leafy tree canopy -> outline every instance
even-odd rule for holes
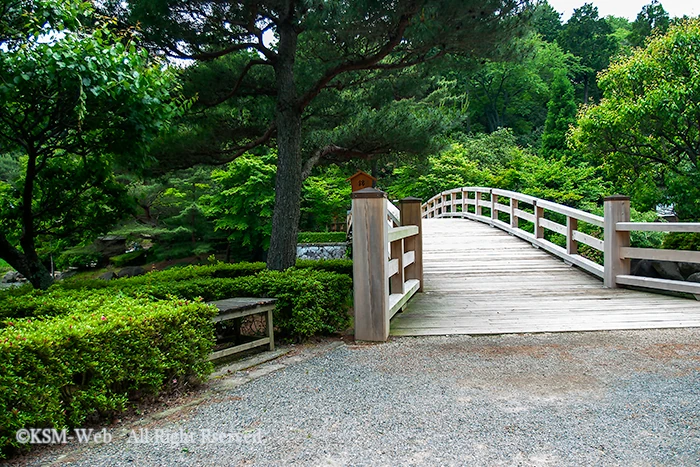
[[[114,33],[108,19],[94,16],[88,4],[76,2],[10,2],[9,12],[15,15],[2,20],[12,26],[0,55],[0,150],[5,160],[13,160],[16,168],[0,181],[0,216],[4,219],[0,229],[0,256],[28,278],[34,286],[45,288],[52,282],[37,253],[37,242],[78,241],[85,235],[103,232],[116,222],[128,206],[124,188],[115,182],[113,168],[116,163],[132,167],[142,165],[145,160],[143,146],[153,138],[175,112],[178,105],[171,94],[174,86],[172,76],[151,60],[144,50],[137,48],[133,36]],[[23,11],[25,3],[35,8]]]
[[[599,79],[604,98],[599,105],[589,107],[580,115],[573,139],[578,149],[585,152],[595,163],[602,164],[619,190],[633,195],[649,209],[660,203],[674,204],[679,218],[700,218],[700,19],[686,21],[671,27],[666,35],[654,37],[643,49],[639,49],[630,57],[614,63]]]

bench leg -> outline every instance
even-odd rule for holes
[[[271,310],[267,311],[267,329],[270,342],[269,345],[270,350],[273,351],[275,347],[274,343],[274,339],[273,316],[273,312],[274,311]]]

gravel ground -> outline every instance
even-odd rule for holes
[[[55,452],[34,460],[30,465],[119,466],[349,465],[700,465],[700,329],[665,330],[468,337],[464,336],[397,339],[383,345],[344,345],[314,358],[287,366],[268,362],[268,374],[236,388],[223,390],[191,410],[143,426],[151,441],[141,444],[127,436],[102,445],[94,444],[58,458]],[[216,433],[231,437],[221,442],[209,442]]]

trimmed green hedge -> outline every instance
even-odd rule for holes
[[[78,302],[73,298],[63,300],[70,303],[71,314],[44,320],[22,319],[8,323],[6,328],[0,331],[0,458],[19,446],[14,438],[17,429],[53,427],[58,429],[80,426],[89,420],[125,410],[129,398],[136,395],[155,394],[176,384],[178,380],[201,379],[211,371],[211,363],[207,361],[214,341],[214,329],[211,319],[216,313],[215,308],[200,303],[177,300],[154,301],[150,299],[91,295]]]
[[[89,280],[68,280],[57,283],[47,291],[27,289],[10,289],[0,294],[0,328],[4,327],[8,319],[27,317],[48,317],[64,315],[71,312],[74,301],[84,300],[89,297],[94,300],[109,300],[116,294],[127,296],[148,296],[162,300],[171,296],[192,300],[201,297],[208,301],[239,296],[273,297],[280,299],[275,314],[276,325],[283,334],[297,338],[307,337],[319,333],[330,333],[342,331],[349,325],[348,311],[352,292],[352,260],[341,260],[303,261],[299,260],[296,268],[284,272],[268,271],[263,263],[218,264],[206,266],[193,266],[149,273],[142,276],[105,281],[97,279]]]
[[[298,243],[342,243],[347,241],[347,234],[344,232],[300,232],[298,236]]]

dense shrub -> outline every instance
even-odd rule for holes
[[[312,269],[334,272],[352,277],[353,273],[353,265],[352,260],[346,259],[331,259],[327,260],[297,260],[296,268],[301,269],[309,268]]]
[[[146,257],[148,250],[141,249],[133,251],[119,255],[110,257],[110,263],[116,267],[120,267],[138,265],[143,265],[146,261]]]
[[[297,268],[282,272],[266,271],[264,263],[217,264],[206,266],[191,266],[146,274],[142,276],[105,281],[97,279],[91,280],[70,280],[59,282],[47,291],[25,289],[21,291],[11,290],[0,293],[0,328],[10,319],[21,317],[47,317],[64,315],[73,311],[73,302],[89,298],[94,301],[109,301],[117,294],[130,297],[149,296],[155,299],[166,299],[171,296],[192,300],[200,297],[208,301],[240,296],[271,297],[279,299],[275,315],[275,325],[283,334],[297,338],[310,336],[319,333],[330,333],[344,330],[349,324],[348,310],[352,287],[352,262],[348,260],[329,260],[317,261],[299,261]]]
[[[77,247],[65,250],[56,260],[55,266],[60,270],[63,270],[72,267],[83,269],[88,268],[103,261],[102,254],[92,245],[82,247]]]
[[[346,242],[347,238],[347,234],[344,232],[300,232],[298,236],[298,243],[339,243]]]
[[[203,304],[178,300],[153,301],[145,298],[111,297],[92,294],[80,300],[55,298],[56,302],[64,301],[71,306],[70,314],[45,320],[23,319],[10,323],[0,331],[0,457],[17,446],[14,434],[19,428],[76,427],[100,417],[124,410],[130,397],[145,394],[155,394],[179,380],[201,379],[211,371],[211,363],[206,360],[212,349],[214,334],[211,318],[216,314],[215,308]]]
[[[700,251],[700,233],[689,233],[674,232],[667,234],[663,241],[662,248],[668,249],[687,250]]]

